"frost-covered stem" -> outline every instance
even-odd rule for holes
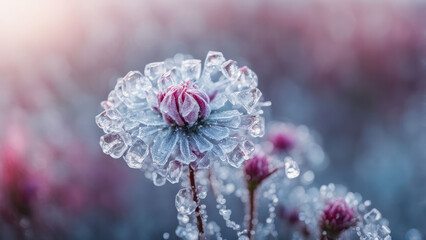
[[[199,232],[198,237],[199,240],[205,239],[204,238],[204,228],[203,223],[202,216],[200,212],[199,199],[197,194],[197,190],[195,180],[195,171],[189,164],[189,178],[191,187],[193,194],[193,200],[197,205],[195,210],[195,214],[197,221],[197,227]]]
[[[252,232],[254,229],[254,223],[256,216],[255,217],[256,211],[256,190],[254,189],[249,189],[249,213],[248,230],[247,235],[250,240],[253,240],[254,238],[254,234],[252,234]]]

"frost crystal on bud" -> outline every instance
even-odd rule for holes
[[[132,71],[118,81],[106,100],[100,104],[105,110],[96,117],[96,123],[107,134],[101,137],[100,145],[105,153],[115,158],[123,156],[129,167],[143,169],[158,187],[168,181],[172,183],[178,183],[185,165],[191,164],[198,169],[207,168],[215,161],[220,160],[236,167],[240,167],[246,159],[252,157],[254,150],[253,144],[248,137],[260,137],[264,135],[265,128],[261,107],[270,105],[261,101],[262,95],[257,86],[258,79],[255,73],[246,67],[239,68],[236,61],[225,59],[222,53],[210,51],[205,59],[203,68],[201,60],[196,59],[180,54],[163,62],[148,63],[143,72]]]
[[[325,235],[330,239],[337,239],[341,233],[351,227],[355,226],[358,220],[352,207],[348,206],[344,199],[335,199],[334,201],[330,202],[323,212],[320,219],[320,227],[321,231],[325,232]]]

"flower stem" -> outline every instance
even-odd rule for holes
[[[255,217],[256,205],[256,190],[254,189],[249,189],[249,213],[248,230],[247,235],[250,240],[253,240],[254,238],[254,234],[252,234],[252,232],[254,229],[255,228],[254,223],[256,216]]]
[[[204,228],[203,223],[202,216],[200,212],[199,199],[197,194],[197,190],[195,182],[195,171],[189,164],[189,178],[191,187],[193,194],[193,200],[197,205],[196,209],[195,210],[195,214],[197,221],[197,227],[199,232],[198,237],[199,240],[205,239],[204,238]]]

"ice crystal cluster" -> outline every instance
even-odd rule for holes
[[[295,187],[290,191],[279,191],[278,195],[280,200],[280,205],[287,209],[287,213],[281,213],[281,216],[284,216],[284,220],[298,227],[293,235],[292,239],[337,239],[390,240],[390,230],[388,226],[388,222],[376,208],[372,208],[370,200],[363,200],[360,194],[347,191],[345,187],[338,185],[330,184],[324,185],[319,188],[314,187],[306,189],[302,186]],[[292,215],[287,214],[292,211]]]
[[[239,68],[236,61],[225,59],[222,53],[209,51],[202,67],[202,61],[179,54],[162,62],[154,62],[146,65],[143,74],[138,71],[132,71],[122,78],[118,79],[114,89],[109,93],[107,100],[101,103],[104,111],[96,116],[96,123],[106,133],[100,139],[100,145],[104,153],[114,158],[123,157],[130,168],[145,168],[156,185],[162,185],[167,180],[175,184],[181,175],[182,165],[191,164],[198,169],[207,168],[211,162],[219,159],[234,167],[240,167],[244,161],[252,156],[254,148],[250,138],[263,136],[265,130],[261,107],[268,106],[270,102],[262,102],[262,92],[257,88],[258,80],[256,74],[247,67]]]

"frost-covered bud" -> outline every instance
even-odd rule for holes
[[[164,119],[169,125],[188,126],[192,126],[198,121],[205,120],[210,114],[209,98],[207,94],[201,90],[189,80],[178,85],[170,86],[165,92],[161,92],[156,96],[159,104],[158,109],[161,113]]]
[[[291,132],[286,132],[276,131],[278,132],[273,132],[268,136],[268,140],[272,143],[274,150],[279,151],[287,151],[291,149],[295,146],[296,143],[295,134]]]
[[[258,153],[252,158],[246,161],[244,165],[244,172],[247,183],[249,190],[253,190],[256,189],[259,184],[265,179],[278,170],[276,169],[275,169],[271,171],[270,168],[270,164],[268,160],[266,155],[262,153]]]
[[[347,204],[344,199],[340,198],[329,203],[325,209],[320,217],[320,221],[319,225],[321,233],[322,233],[323,239],[338,239],[338,238],[342,232],[356,225],[358,219],[355,213],[354,209]]]

